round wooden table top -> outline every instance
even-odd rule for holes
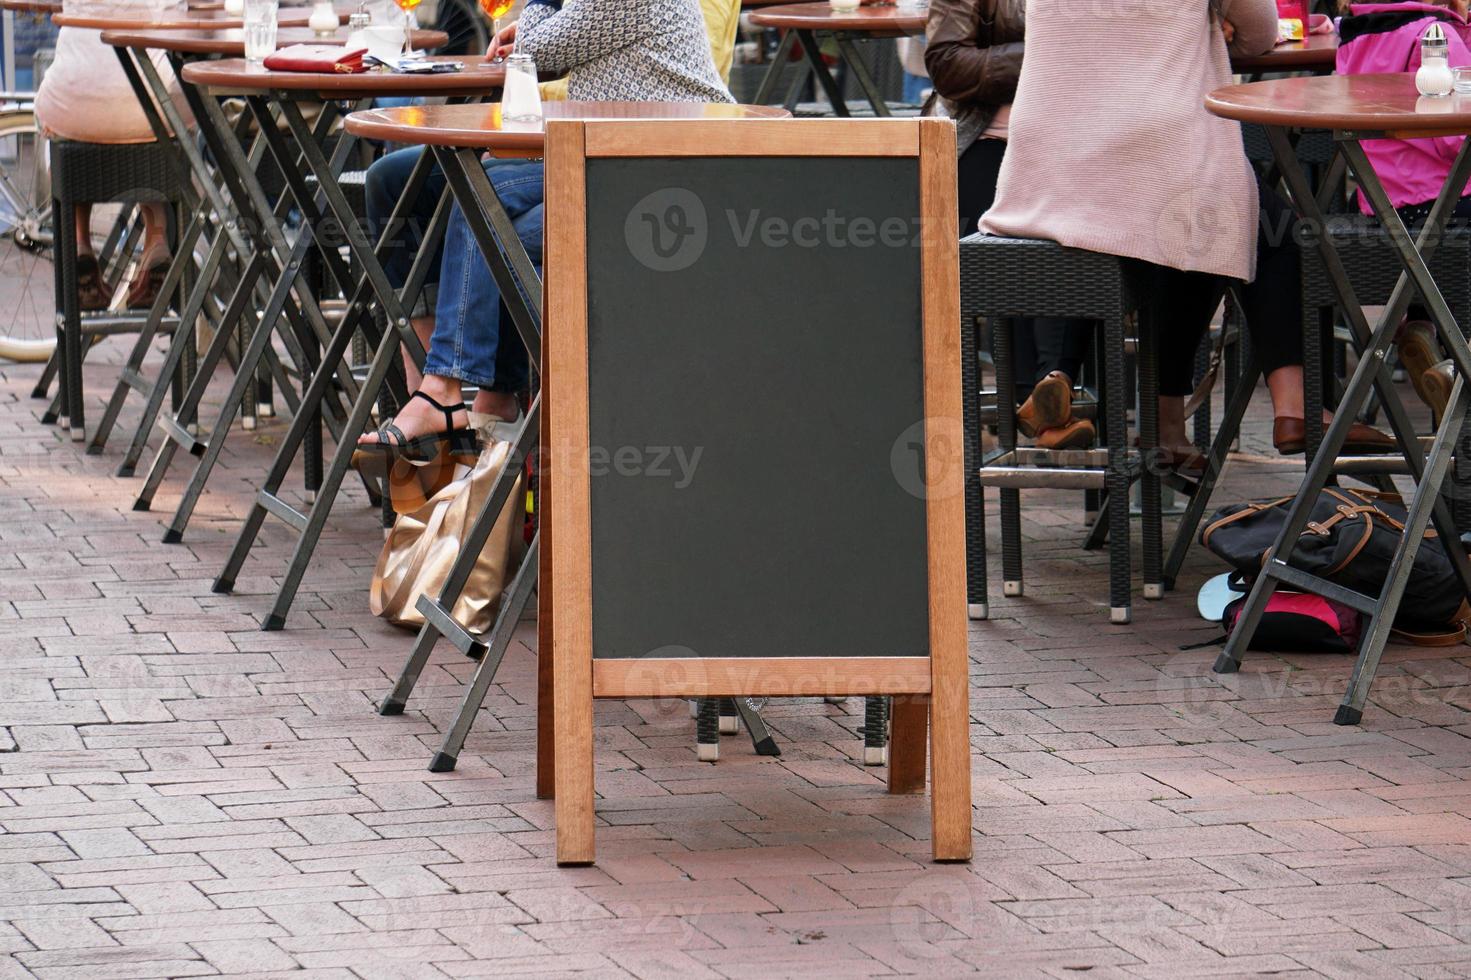
[[[347,132],[358,137],[422,145],[493,150],[510,153],[539,152],[544,146],[544,129],[539,126],[510,124],[504,128],[499,102],[494,104],[414,106],[364,110],[347,115],[345,125]],[[788,118],[789,112],[779,107],[681,102],[600,102],[550,101],[542,104],[545,119],[596,120],[715,120]]]
[[[173,30],[241,28],[244,21],[239,17],[214,12],[169,10],[161,12],[156,16],[122,16],[97,12],[79,13],[57,12],[51,16],[55,26],[85,28],[101,30]],[[306,27],[310,16],[310,9],[281,10],[278,15],[278,27]]]
[[[1419,96],[1412,73],[1352,75],[1300,76],[1239,84],[1216,90],[1206,97],[1207,110],[1225,118],[1265,125],[1325,130],[1348,130],[1424,135],[1455,135],[1471,133],[1471,97],[1455,95],[1437,98]]]
[[[101,36],[103,42],[114,46],[172,51],[188,54],[244,57],[243,33],[240,29],[208,30],[105,30]],[[345,43],[349,31],[340,29],[332,35],[323,38],[307,28],[289,28],[278,31],[277,48],[298,44],[324,44],[341,45]],[[440,31],[415,30],[411,38],[415,49],[432,49],[448,43],[448,35]]]
[[[1234,72],[1249,73],[1320,71],[1328,72],[1335,68],[1338,43],[1337,34],[1309,35],[1304,41],[1280,44],[1272,50],[1261,55],[1244,57],[1233,57],[1230,64]]]
[[[501,88],[504,82],[504,65],[488,63],[482,59],[459,56],[433,56],[423,60],[431,62],[462,62],[465,70],[456,73],[408,74],[376,70],[356,74],[289,72],[250,67],[242,58],[195,62],[184,67],[183,80],[193,85],[217,91],[291,91],[327,95],[333,98],[379,96],[450,96],[486,94]]]
[[[894,5],[864,5],[851,12],[835,12],[827,2],[807,2],[765,7],[750,14],[751,23],[767,28],[859,33],[877,36],[898,36],[924,34],[927,20],[927,10],[900,10]]]
[[[61,0],[0,0],[0,10],[41,15],[54,15],[60,13],[62,9]]]

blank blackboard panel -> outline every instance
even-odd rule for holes
[[[925,656],[929,645],[925,500],[914,491],[922,473],[923,366],[918,164],[914,158],[701,158],[693,159],[599,159],[587,161],[591,564],[594,657],[600,658]],[[697,227],[703,211],[706,241],[683,270],[659,271],[667,252],[649,255],[646,222]]]

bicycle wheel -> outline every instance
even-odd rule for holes
[[[484,54],[488,48],[490,35],[487,23],[475,0],[437,0],[434,22],[436,29],[444,31],[448,36],[448,43],[437,50],[438,54],[478,57]]]
[[[55,343],[55,312],[54,285],[50,259],[50,192],[45,141],[29,108],[0,109],[0,358],[18,361],[43,361],[50,357]]]

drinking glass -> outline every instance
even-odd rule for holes
[[[504,17],[513,8],[515,0],[479,0],[481,8],[492,24],[492,44],[500,29],[500,18]],[[498,63],[504,61],[504,57],[498,55],[494,60]]]
[[[244,52],[248,66],[260,68],[265,60],[276,49],[278,0],[244,0],[243,16]]]
[[[416,25],[414,10],[423,0],[395,0],[396,4],[405,15],[405,31],[403,52],[405,57],[414,57],[423,53],[413,51],[412,32]]]

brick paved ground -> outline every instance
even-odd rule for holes
[[[756,759],[743,739],[728,739],[719,765],[697,764],[684,706],[650,701],[598,705],[599,866],[559,871],[552,861],[551,805],[533,799],[533,633],[525,625],[454,774],[430,775],[424,766],[457,701],[469,664],[439,651],[405,717],[374,715],[409,639],[367,615],[365,588],[378,544],[361,496],[340,505],[285,632],[256,631],[290,541],[272,525],[232,598],[209,592],[276,430],[236,434],[183,545],[160,544],[161,517],[129,510],[136,481],[113,478],[117,452],[90,458],[38,421],[33,366],[0,366],[0,950],[0,977],[433,976],[578,972],[659,977],[990,973],[1011,976],[1175,976],[1258,973],[1440,977],[1471,975],[1471,666],[1467,648],[1390,651],[1364,727],[1336,729],[1329,720],[1348,673],[1345,657],[1253,657],[1239,676],[1212,676],[1209,652],[1177,649],[1214,632],[1193,615],[1193,590],[1214,567],[1197,553],[1176,595],[1138,607],[1133,629],[1107,625],[1102,558],[1079,552],[1076,499],[1042,494],[1027,497],[1028,597],[992,603],[993,621],[971,627],[976,859],[969,867],[928,865],[926,801],[883,795],[878,771],[856,765],[860,703],[775,702],[767,712],[785,755]],[[1254,418],[1246,448],[1257,455],[1232,465],[1223,500],[1291,486],[1293,470],[1262,453],[1265,418]],[[88,372],[94,414],[111,372]],[[117,362],[122,343],[110,341],[95,360]],[[183,467],[158,502],[172,508]]]

